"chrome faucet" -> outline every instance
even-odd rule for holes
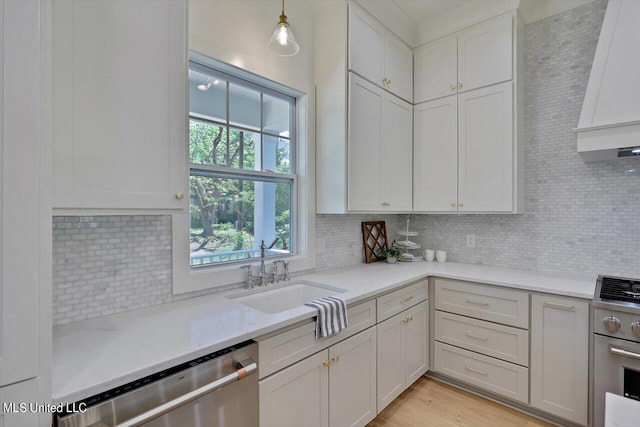
[[[266,286],[267,282],[267,276],[264,259],[265,259],[265,250],[273,248],[279,239],[283,245],[283,249],[288,249],[287,244],[285,239],[281,237],[276,237],[272,243],[267,247],[263,239],[260,246],[261,251],[260,274],[259,272],[260,282],[260,286]]]

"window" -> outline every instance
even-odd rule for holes
[[[189,73],[189,133],[190,209],[189,251],[191,268],[260,258],[260,247],[262,240],[269,246],[277,237],[282,238],[266,255],[282,255],[295,253],[296,164],[295,148],[296,98],[281,93],[215,69],[191,62]]]

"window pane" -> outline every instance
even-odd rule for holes
[[[264,160],[263,169],[270,171],[287,174],[292,173],[291,167],[290,148],[290,140],[268,135],[264,135],[263,140],[263,152]]]
[[[232,128],[229,130],[230,134],[229,155],[229,165],[235,168],[254,170],[256,169],[256,147],[260,146],[260,133],[237,129]]]
[[[287,241],[287,250],[280,241],[266,254],[276,256],[291,253],[291,219],[290,215],[292,190],[292,182],[267,182],[244,179],[209,176],[192,171],[190,179],[191,187],[191,204],[190,257],[192,266],[207,265],[260,257],[260,244],[263,239],[268,246],[278,235]]]
[[[260,92],[234,84],[229,84],[229,118],[230,124],[241,127],[253,129],[259,132],[261,124],[260,121],[260,112],[261,108],[260,99]]]
[[[226,122],[227,118],[226,98],[227,82],[223,79],[212,74],[205,74],[190,68],[189,73],[189,84],[190,110],[192,115],[217,121]]]
[[[227,131],[225,126],[212,124],[197,120],[191,119],[189,123],[189,159],[190,163],[212,165],[217,164],[227,165],[226,157],[227,145]]]
[[[290,103],[282,99],[276,98],[270,95],[264,94],[263,99],[264,132],[286,137],[290,137],[290,125],[289,121],[290,115]]]

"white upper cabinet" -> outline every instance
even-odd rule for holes
[[[385,59],[385,29],[383,25],[357,5],[351,3],[349,6],[349,70],[354,71],[370,81],[380,86],[383,86]]]
[[[458,96],[459,149],[458,156],[458,210],[462,212],[511,212],[514,208],[514,160],[512,111],[513,99],[511,81],[465,93]]]
[[[513,55],[513,16],[509,14],[473,27],[461,33],[458,37],[458,91],[467,91],[512,79]]]
[[[413,98],[413,50],[399,38],[387,29],[378,21],[357,5],[349,2],[349,50],[348,69],[358,74],[377,85],[382,87],[407,101],[411,102]]]
[[[384,64],[385,66],[386,88],[391,92],[403,99],[410,102],[413,100],[413,50],[408,46],[398,37],[388,31],[385,33]]]
[[[187,116],[187,87],[186,0],[170,1],[140,0],[122,2],[66,0],[53,2],[53,50],[54,134],[53,162],[54,182],[54,208],[179,209],[186,207],[188,190],[186,172]]]
[[[350,73],[348,161],[348,210],[353,211],[369,211],[384,212],[411,211],[412,202],[412,106],[360,77]]]
[[[451,96],[416,105],[414,109],[414,180],[413,207],[414,211],[431,212],[456,212],[458,195],[458,141],[457,96]]]
[[[414,75],[414,101],[418,103],[510,80],[513,76],[513,14],[507,14],[487,22],[482,23],[454,35],[425,44],[415,50]]]
[[[457,93],[457,37],[454,36],[445,38],[426,44],[415,50],[414,55],[414,99],[415,103],[419,103]]]
[[[427,44],[415,50],[415,60],[414,153],[414,211],[436,213],[456,212],[473,213],[521,213],[523,205],[523,169],[522,132],[523,128],[522,91],[522,23],[515,11],[447,37]]]

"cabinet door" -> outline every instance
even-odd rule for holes
[[[382,111],[384,99],[384,91],[367,81],[355,75],[350,73],[349,116],[348,171],[348,210],[363,211],[378,211],[384,209],[382,193],[382,175],[381,170],[382,164],[381,153],[382,131]]]
[[[429,43],[415,50],[414,55],[414,102],[418,103],[438,98],[457,93],[457,37],[453,36]]]
[[[412,131],[413,109],[412,105],[390,94],[385,94],[382,113],[383,123],[383,137],[381,142],[382,168],[379,172],[382,178],[382,193],[383,199],[386,203],[385,207],[390,210],[397,211],[412,211]]]
[[[413,50],[408,46],[399,38],[389,31],[385,31],[384,56],[384,76],[387,80],[386,88],[394,94],[407,101],[412,102],[413,96]]]
[[[378,368],[377,373],[378,377],[377,390],[377,408],[379,414],[382,410],[405,390],[405,364],[403,338],[404,321],[405,316],[403,312],[377,325],[377,364]]]
[[[329,375],[328,368],[328,351],[325,350],[299,362],[259,382],[260,427],[297,427],[301,426],[318,427],[328,427],[328,408],[329,386],[328,379]]]
[[[364,426],[377,415],[376,406],[376,328],[372,327],[330,348],[329,353],[331,361],[329,380],[330,385],[329,404],[329,422],[331,426],[351,427]]]
[[[4,1],[0,3],[0,90],[0,322],[0,386],[17,382],[38,375],[39,338],[39,325],[40,253],[41,209],[46,210],[46,206],[40,205],[43,198],[40,187],[39,121],[40,83],[40,32],[40,2]],[[7,421],[7,425],[27,425],[23,424],[13,424]],[[35,394],[28,397],[34,400]]]
[[[186,0],[168,1],[142,0],[121,2],[72,0],[53,2],[53,49],[54,135],[53,140],[54,208],[184,208],[187,202],[186,150],[187,128]]]
[[[421,104],[414,106],[414,162],[413,167],[414,181],[413,210],[418,211],[441,212],[453,212],[457,211],[458,153],[457,120],[457,96],[452,96]]]
[[[513,208],[514,159],[513,134],[512,81],[458,95],[459,141],[458,170],[459,174],[458,189],[458,211],[467,212],[511,212]]]
[[[512,79],[513,55],[513,16],[509,14],[486,23],[481,24],[461,33],[458,38],[458,83],[459,91],[466,91]]]
[[[407,388],[423,375],[428,369],[429,364],[428,349],[428,337],[429,333],[428,322],[428,303],[424,302],[404,312],[406,320],[404,329],[405,369],[405,388]]]
[[[15,404],[15,406],[5,412],[4,407],[0,409],[0,427],[31,427],[40,425],[45,426],[51,423],[51,419],[49,415],[49,423],[46,422],[47,415],[36,412],[30,412],[28,407],[23,409],[27,411],[21,412],[20,404],[39,403],[45,403],[37,401],[38,391],[38,382],[35,378],[31,380],[21,382],[0,388],[0,401],[2,405],[7,404]]]
[[[531,406],[583,425],[587,424],[588,412],[589,304],[586,302],[546,295],[534,295],[532,297],[531,317],[531,361],[530,365],[531,383]]]
[[[349,47],[348,52],[349,62],[348,66],[349,70],[355,72],[378,85],[382,87],[384,76],[384,51],[385,29],[383,25],[354,3],[349,2]]]

